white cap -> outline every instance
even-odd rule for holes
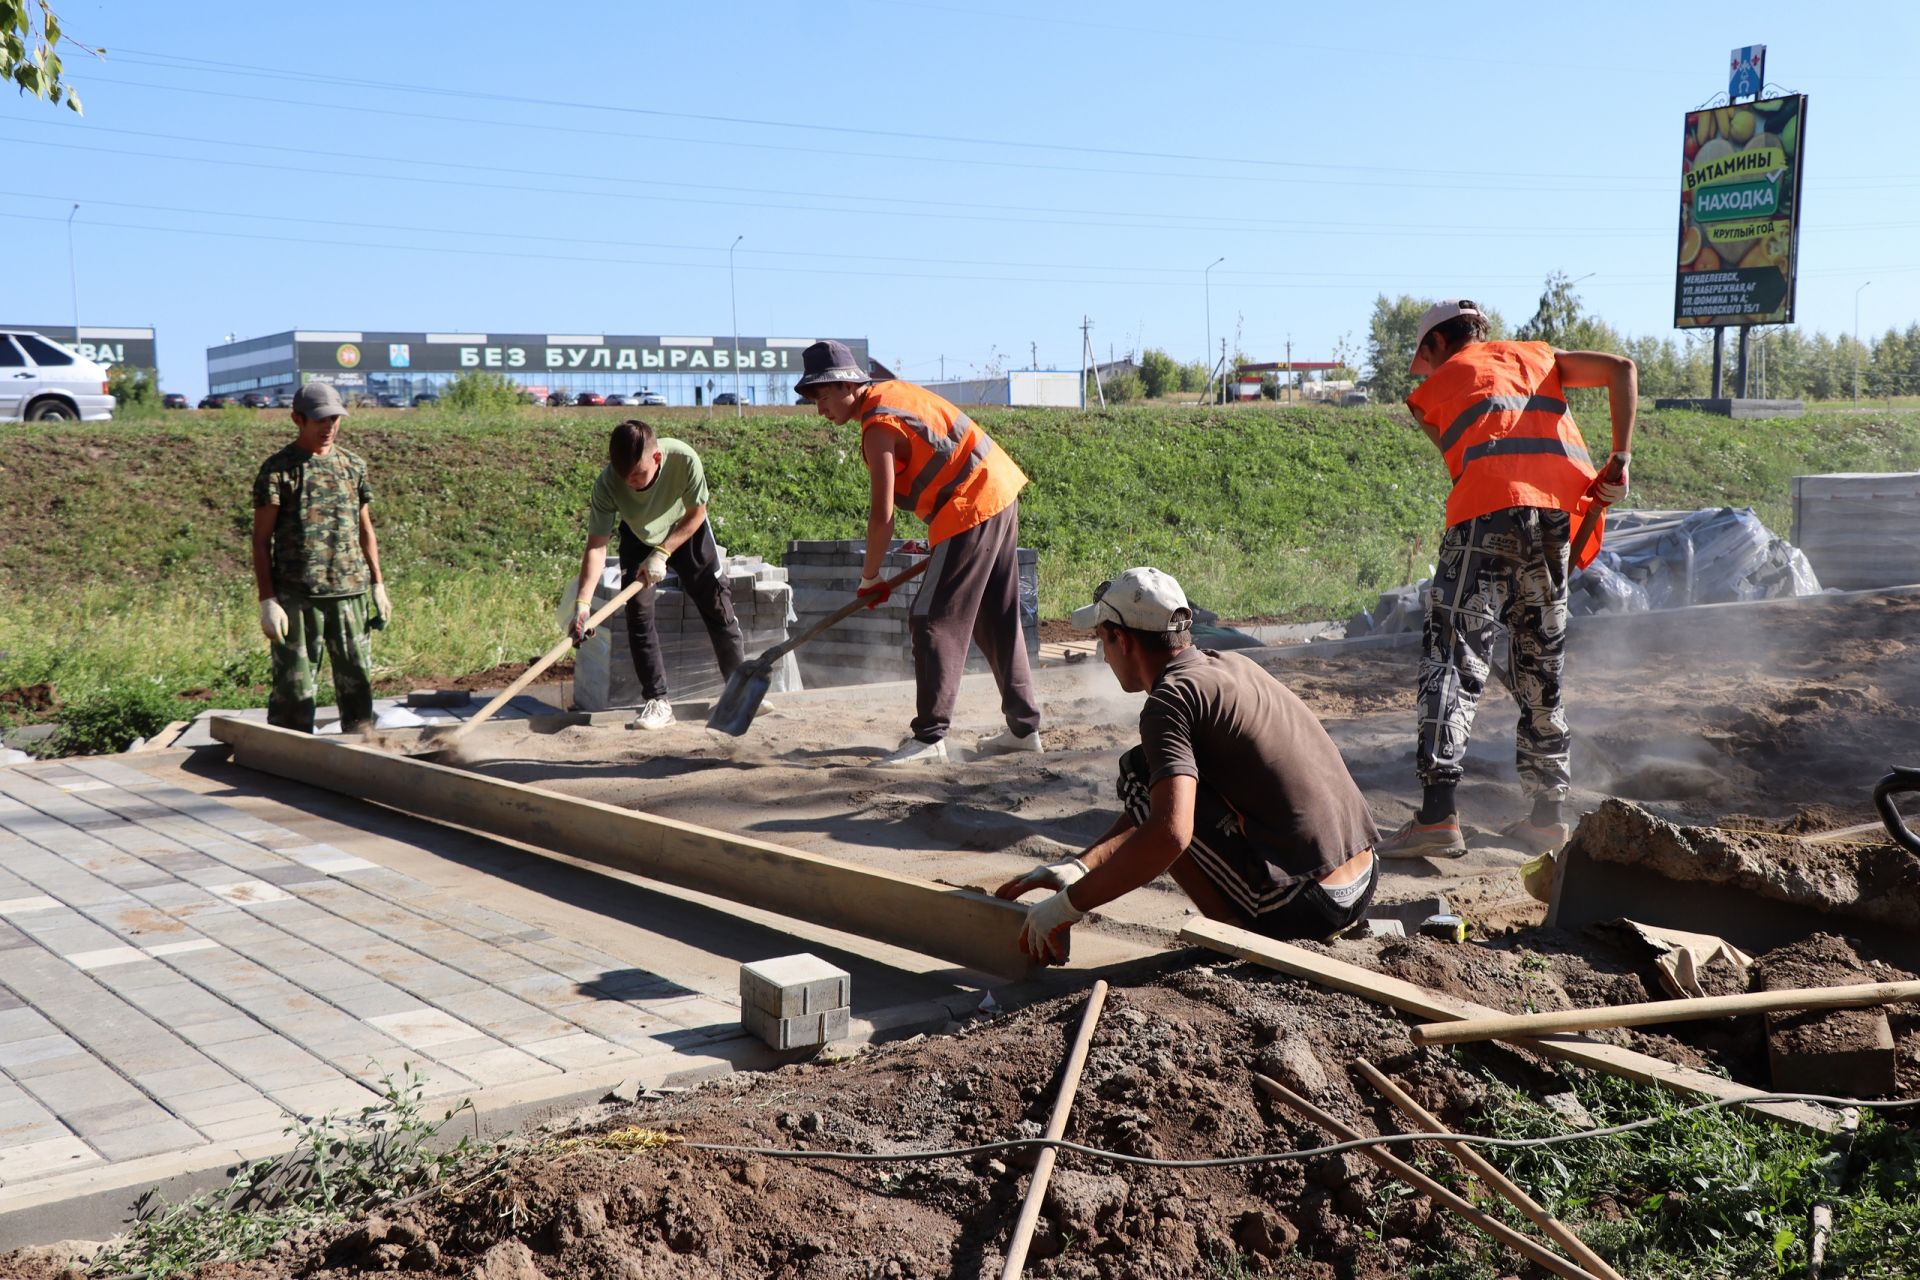
[[[1071,616],[1071,625],[1083,630],[1091,629],[1101,621],[1144,632],[1175,632],[1189,630],[1192,618],[1191,608],[1179,583],[1168,574],[1152,567],[1134,567],[1096,588],[1093,603],[1076,610]]]
[[[1419,375],[1430,373],[1431,368],[1423,368],[1419,348],[1431,331],[1442,323],[1460,316],[1476,316],[1484,318],[1484,313],[1472,299],[1445,299],[1428,308],[1423,314],[1419,322],[1414,343],[1414,356],[1410,365],[1410,372]]]

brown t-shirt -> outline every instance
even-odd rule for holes
[[[1188,648],[1173,656],[1149,694],[1139,721],[1152,786],[1171,776],[1191,776],[1222,798],[1240,817],[1244,834],[1265,854],[1275,883],[1285,886],[1326,875],[1378,840],[1371,814],[1336,747],[1316,717],[1290,689],[1257,664],[1240,654]]]

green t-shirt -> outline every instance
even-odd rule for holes
[[[658,548],[676,523],[692,508],[708,504],[709,494],[699,456],[691,446],[675,439],[661,438],[656,442],[663,456],[661,466],[652,483],[645,490],[632,490],[610,465],[601,469],[591,494],[588,531],[590,535],[611,537],[622,520],[649,548]]]
[[[253,507],[273,506],[278,508],[270,546],[272,577],[276,589],[316,598],[346,597],[364,593],[371,589],[371,576],[359,540],[359,513],[372,499],[365,462],[353,452],[337,445],[324,456],[316,456],[291,443],[263,463],[253,483]]]

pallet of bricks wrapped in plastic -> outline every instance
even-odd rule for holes
[[[801,676],[808,687],[856,684],[914,678],[908,615],[924,581],[917,577],[893,592],[886,604],[857,613],[796,651]],[[866,543],[860,540],[790,540],[784,560],[799,632],[840,608],[854,596],[859,584]],[[1022,625],[1030,660],[1038,657],[1038,605],[1037,552],[1027,548],[1018,549]],[[911,543],[895,540],[879,571],[882,578],[892,578],[925,558],[926,552],[902,550]],[[987,669],[976,647],[969,650],[969,671]]]
[[[717,697],[724,686],[704,619],[671,573],[655,591],[654,620],[666,672],[671,701]],[[793,595],[785,570],[756,556],[725,557],[724,572],[749,659],[786,640],[794,618]],[[581,710],[637,707],[644,699],[630,656],[624,610],[617,611],[576,654],[574,705]],[[771,692],[801,689],[799,669],[790,655],[774,667]],[[595,590],[594,607],[600,608],[620,590],[619,568],[610,566]],[[571,604],[563,601],[563,610],[571,618]]]

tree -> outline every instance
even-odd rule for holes
[[[124,410],[138,407],[152,409],[161,407],[161,396],[154,373],[144,369],[123,365],[112,365],[107,370],[109,394],[115,397],[117,409]]]
[[[1390,302],[1384,294],[1377,296],[1369,326],[1367,353],[1373,398],[1376,402],[1389,403],[1403,400],[1412,387],[1412,378],[1408,368],[1412,359],[1419,320],[1432,301],[1404,295]]]
[[[105,49],[89,49],[65,34],[49,0],[0,0],[0,80],[15,82],[19,91],[56,105],[63,103],[78,115],[83,112],[79,96],[62,77],[63,63],[58,51],[63,42],[103,58]]]
[[[1165,351],[1158,349],[1147,349],[1140,355],[1139,372],[1145,395],[1150,398],[1157,398],[1180,389],[1180,369],[1178,363]]]
[[[493,413],[514,409],[519,403],[521,387],[504,375],[494,371],[475,369],[462,372],[445,386],[441,394],[441,403],[448,409],[465,412]]]

